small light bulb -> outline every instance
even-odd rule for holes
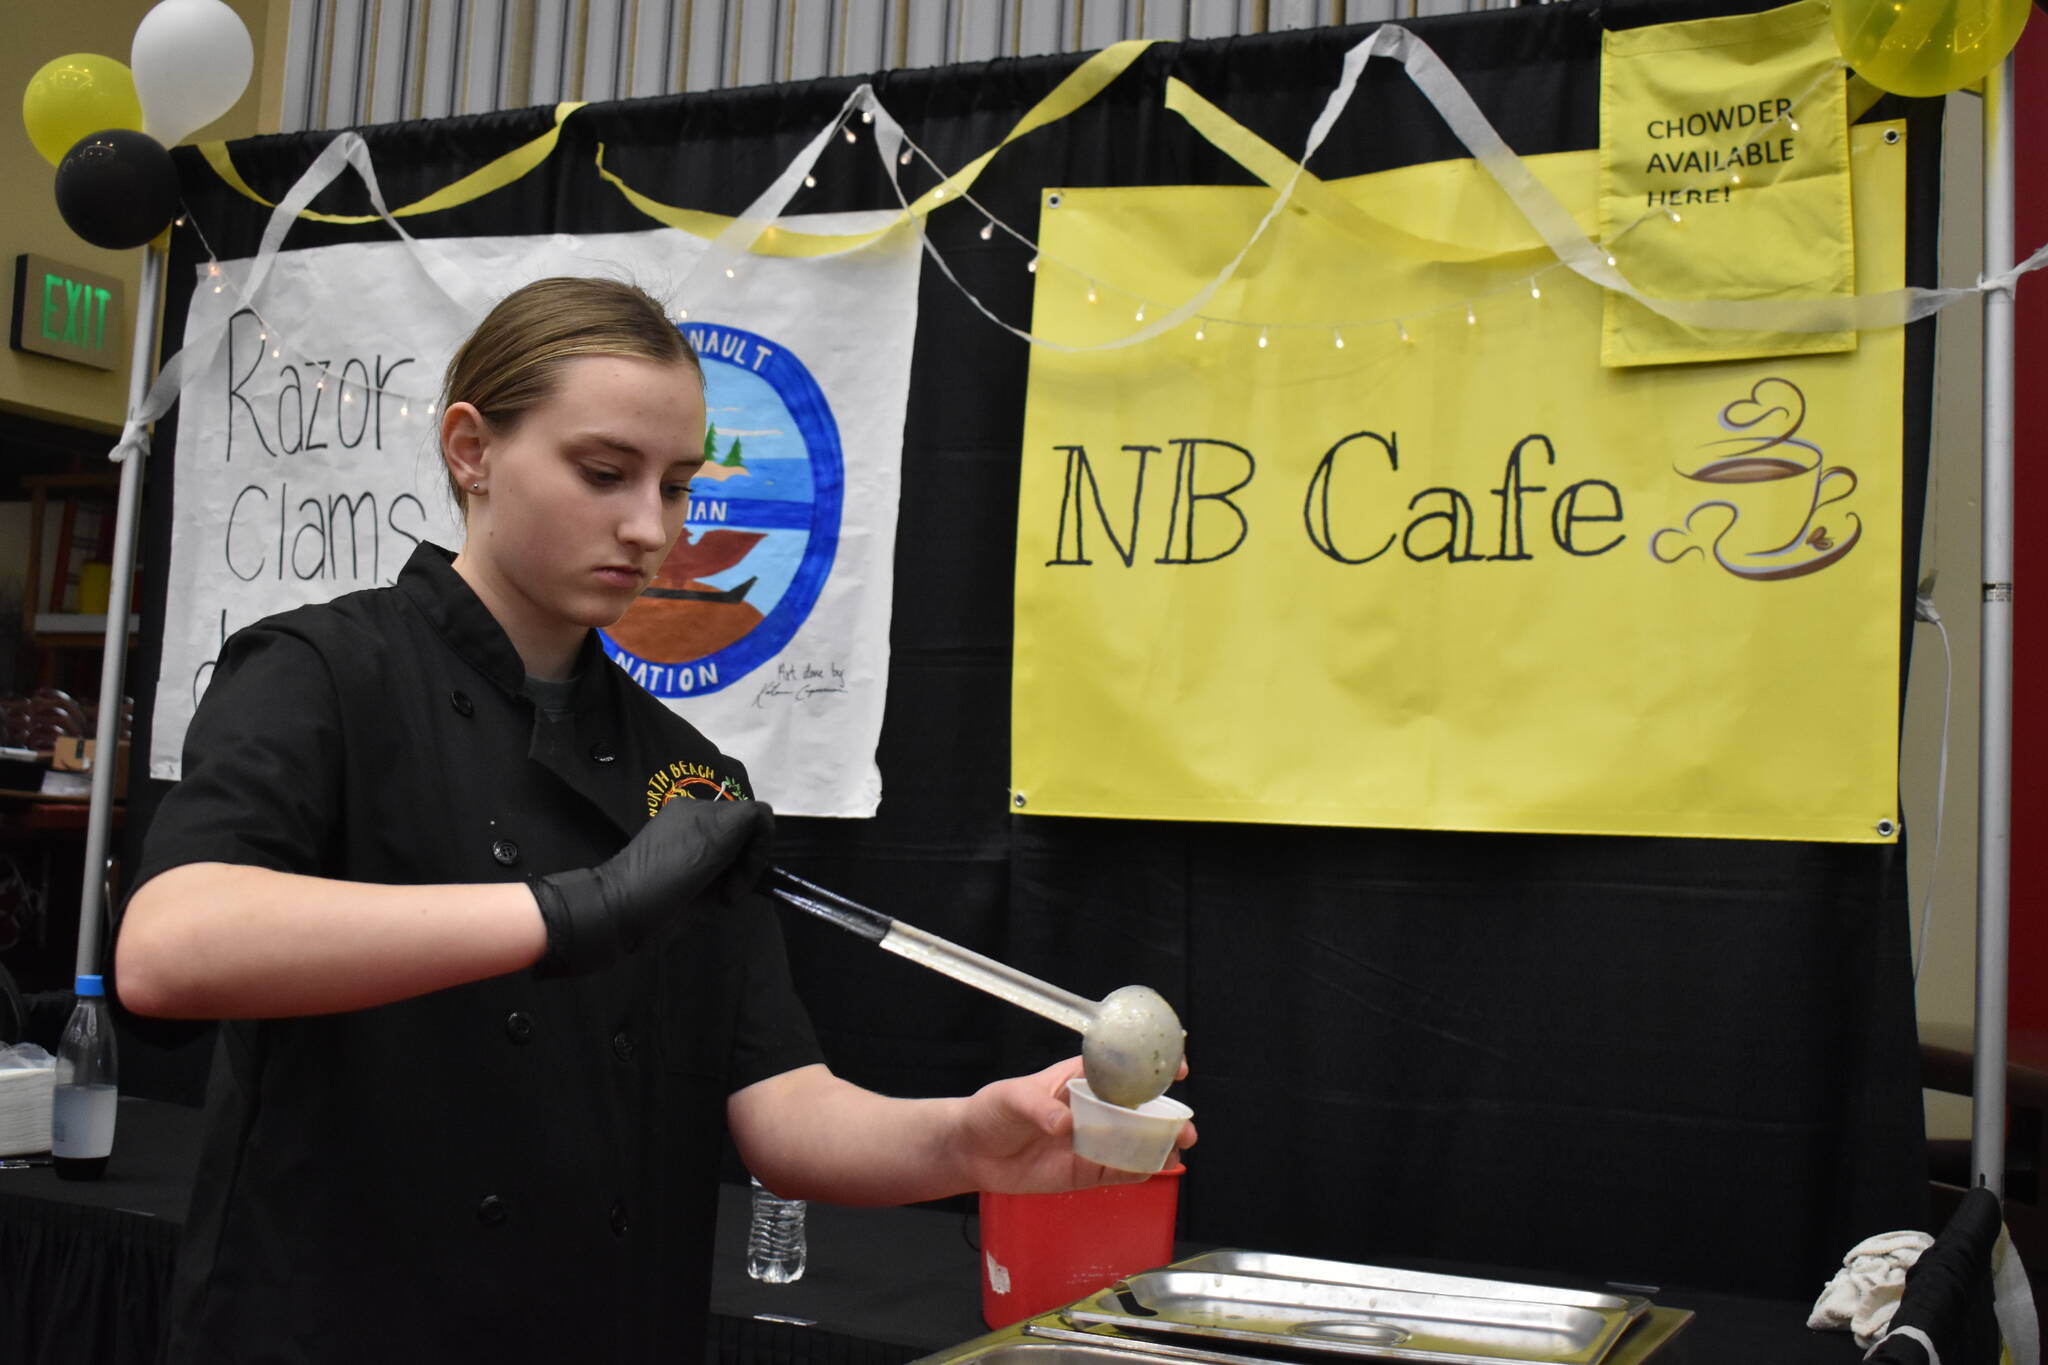
[[[1098,293],[1096,288],[1091,281],[1086,297],[1088,303],[1093,304],[1098,301]]]
[[[943,200],[946,194],[946,187],[942,185],[934,188],[931,193],[934,201]]]
[[[1345,342],[1340,329],[1333,330],[1334,348],[1340,350],[1345,349]]]
[[[427,406],[427,414],[430,416],[436,412],[438,402],[430,401]]]
[[[180,215],[174,221],[174,226],[182,227],[186,225],[186,216]]]
[[[1682,222],[1681,215],[1675,210],[1667,208],[1666,211],[1671,221],[1675,224]]]
[[[1469,326],[1476,326],[1476,314],[1472,305],[1468,304],[1466,320]]]
[[[1262,327],[1257,340],[1258,347],[1262,349],[1268,347],[1268,332],[1266,328]]]
[[[842,130],[845,140],[848,144],[853,144],[857,142],[856,136],[851,128],[847,128]]]
[[[1026,268],[1028,273],[1037,273],[1039,264],[1039,257],[1034,255],[1027,264]]]
[[[1796,119],[1788,119],[1789,126],[1794,133],[1800,131],[1800,126]]]
[[[1404,343],[1410,343],[1412,339],[1404,322],[1397,322],[1397,329],[1400,341]]]
[[[1739,173],[1733,173],[1731,176],[1731,183],[1737,185],[1741,185],[1741,177]]]
[[[209,261],[208,273],[210,277],[218,277],[221,273],[220,264],[216,261]]]
[[[1198,342],[1205,340],[1205,324],[1199,322],[1194,334],[1194,339]]]
[[[212,292],[218,294],[222,292],[223,288],[222,284],[216,283],[213,287]]]
[[[259,342],[267,342],[268,340],[267,331],[259,331]]]
[[[316,390],[324,390],[324,374],[320,379],[316,381]]]
[[[409,403],[402,401],[400,413],[401,418],[409,417]]]
[[[899,164],[903,166],[907,166],[911,163],[912,155],[911,149],[905,148],[899,156]]]
[[[1530,292],[1532,299],[1536,300],[1540,300],[1542,296],[1540,286],[1532,281]]]
[[[1136,309],[1135,314],[1135,320],[1139,322],[1144,322],[1146,311],[1144,306],[1141,302]]]
[[[872,109],[864,109],[861,114],[861,120],[863,124],[872,124],[874,120],[874,115]]]
[[[1614,255],[1610,254],[1606,256],[1606,263],[1609,267],[1613,267],[1617,265],[1617,260]]]
[[[273,347],[272,354],[273,358],[280,358],[281,354],[280,349]]]
[[[352,391],[347,390],[344,386],[342,397],[344,404],[352,403],[353,399]]]
[[[736,272],[735,268],[731,266],[727,266],[724,270],[725,276],[730,279],[736,278]]]
[[[814,175],[807,174],[804,178],[804,183],[807,188],[815,188],[818,183]]]
[[[689,316],[687,308],[679,308],[677,311],[677,317],[679,321],[686,321]]]
[[[994,230],[994,223],[991,218],[978,233],[981,240],[986,241],[991,240]]]

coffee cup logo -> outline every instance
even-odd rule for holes
[[[1720,408],[1716,423],[1731,435],[1708,444],[1711,455],[1693,467],[1674,469],[1681,478],[1713,487],[1717,495],[1694,504],[1678,526],[1662,528],[1649,538],[1649,552],[1662,563],[1674,564],[1696,551],[1737,577],[1752,581],[1774,581],[1816,574],[1847,555],[1863,534],[1860,516],[1844,508],[1822,515],[1854,494],[1859,480],[1847,466],[1827,464],[1821,446],[1799,435],[1807,414],[1803,392],[1789,380],[1773,377],[1758,381],[1747,395]]]

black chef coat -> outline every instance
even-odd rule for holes
[[[731,909],[684,912],[658,943],[596,975],[544,980],[527,970],[352,1014],[223,1024],[209,1090],[206,1138],[174,1285],[169,1359],[178,1362],[700,1361],[725,1100],[732,1090],[819,1059],[809,1023],[793,994],[773,908],[754,897]],[[610,855],[670,797],[750,798],[745,770],[626,677],[588,637],[567,712],[533,706],[512,644],[437,546],[420,545],[394,585],[260,621],[229,640],[186,739],[183,775],[151,827],[135,885],[172,866],[209,860],[390,885],[506,881],[593,864]]]

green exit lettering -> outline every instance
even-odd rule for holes
[[[109,290],[46,272],[44,278],[41,330],[44,339],[95,351],[104,348],[107,306],[112,294]]]

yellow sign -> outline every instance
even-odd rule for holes
[[[1801,0],[1771,11],[1608,31],[1601,66],[1602,185],[1599,234],[1626,278],[1653,298],[1728,300],[1846,295],[1853,292],[1845,82],[1825,3]],[[1602,357],[1610,365],[1637,365],[1846,350],[1856,346],[1855,332],[1785,334],[1703,331],[1662,317],[1616,293],[1607,299]],[[1666,223],[1685,226],[1683,233],[1658,230]]]
[[[1603,292],[1525,252],[1529,228],[1473,162],[1452,160],[1326,184],[1329,191],[1418,238],[1459,241],[1457,263],[1370,252],[1325,213],[1283,212],[1199,319],[1144,344],[1093,353],[1034,349],[1025,423],[1016,568],[1012,800],[1026,813],[1403,827],[1881,841],[1895,836],[1903,349],[1897,330],[1869,333],[1854,352],[1622,370],[1602,367]],[[1264,186],[1052,191],[1043,210],[1033,332],[1076,346],[1112,341],[1196,293],[1247,239],[1273,197]],[[1872,293],[1902,284],[1905,149],[1899,124],[1852,130],[1856,289]],[[1599,216],[1601,160],[1590,150],[1529,159],[1530,168],[1591,231]],[[1640,232],[1685,230],[1660,215]]]

